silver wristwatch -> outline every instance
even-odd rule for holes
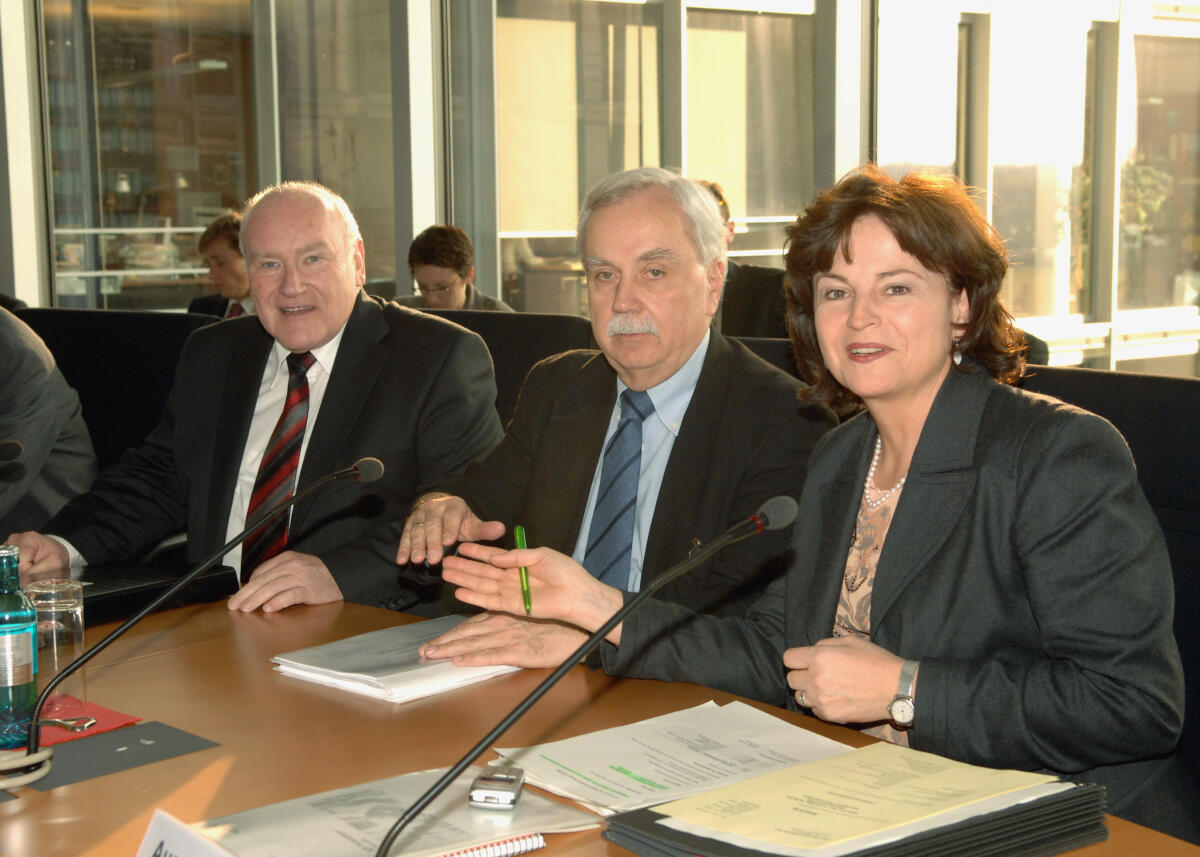
[[[899,728],[907,728],[911,726],[914,720],[915,710],[913,692],[914,680],[919,662],[914,660],[906,660],[903,664],[899,679],[897,693],[888,706],[888,713],[893,725]]]

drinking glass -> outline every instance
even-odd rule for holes
[[[38,669],[38,690],[39,696],[49,681],[84,651],[83,595],[80,582],[75,580],[54,579],[34,581],[24,588],[37,613]],[[46,703],[42,712],[43,717],[66,719],[85,715],[86,702],[86,682],[82,668],[58,686]]]

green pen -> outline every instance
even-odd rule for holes
[[[519,569],[520,582],[525,612],[527,616],[531,615],[532,604],[530,587],[527,567],[521,566]],[[524,551],[527,547],[525,533],[523,526],[519,525],[514,527],[514,535],[516,548]]]

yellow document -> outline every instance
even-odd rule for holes
[[[1057,780],[1052,776],[1018,771],[983,768],[883,742],[826,759],[800,764],[654,808],[656,812],[693,825],[778,846],[803,849],[814,849],[884,830],[995,796]]]

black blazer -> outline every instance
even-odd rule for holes
[[[1101,418],[1045,397],[1002,386],[984,375],[950,371],[927,419],[878,564],[871,605],[872,641],[893,653],[920,661],[911,746],[972,763],[1022,769],[1044,769],[1109,786],[1109,811],[1179,833],[1167,816],[1181,817],[1180,796],[1163,779],[1183,721],[1183,680],[1172,628],[1172,579],[1161,531],[1139,486],[1129,450],[1116,430]],[[624,624],[621,647],[603,652],[605,667],[616,673],[689,680],[795,708],[780,658],[786,648],[809,645],[830,636],[848,550],[876,432],[869,415],[862,414],[828,435],[813,455],[795,532],[795,565],[741,621],[686,616],[672,605],[651,603]],[[666,637],[663,630],[678,621],[685,626]]]
[[[753,514],[764,500],[779,494],[798,496],[803,483],[809,452],[835,421],[826,409],[801,403],[796,396],[803,384],[760,359],[739,343],[713,335],[697,385],[671,453],[655,509],[643,563],[645,580],[651,579],[736,522]],[[577,349],[542,361],[530,371],[505,438],[492,454],[440,488],[464,498],[480,518],[525,525],[530,545],[548,546],[570,555],[575,547],[597,461],[616,398],[616,375],[601,352]],[[788,536],[782,532],[762,535],[728,549],[705,566],[665,586],[661,596],[703,611],[739,615],[787,565]]]
[[[344,483],[328,487],[292,509],[290,547],[322,558],[348,600],[396,607],[411,599],[399,586],[394,556],[405,509],[422,488],[439,483],[491,449],[502,435],[494,404],[496,391],[490,358],[479,337],[452,323],[360,294],[344,333],[298,479],[301,487],[364,456],[378,457],[386,467],[383,478],[371,484]],[[195,562],[223,544],[238,470],[266,360],[274,342],[254,315],[199,329],[185,345],[162,421],[143,443],[101,474],[92,490],[66,506],[45,529],[65,538],[91,563],[130,559],[160,538],[187,526],[189,558]]]

